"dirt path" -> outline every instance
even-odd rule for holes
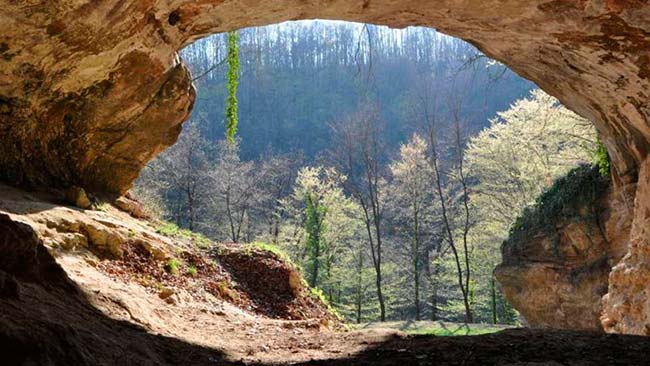
[[[373,329],[349,332],[334,332],[308,321],[284,321],[255,316],[226,304],[197,304],[189,300],[171,305],[133,285],[110,280],[75,257],[63,257],[58,260],[67,268],[71,281],[61,272],[48,272],[48,285],[1,272],[0,305],[0,364],[5,365],[244,365],[375,365],[396,366],[419,365],[581,365],[647,365],[650,343],[648,338],[571,332],[520,330],[506,330],[490,335],[463,337],[406,336],[393,330]]]
[[[78,271],[69,273],[82,286],[89,286],[82,290],[65,279],[65,274],[58,272],[49,273],[49,286],[34,282],[29,278],[13,277],[4,272],[0,272],[0,360],[2,365],[243,365],[375,365],[396,366],[419,365],[577,365],[647,365],[650,346],[649,338],[570,332],[519,330],[506,330],[495,334],[467,337],[408,337],[395,331],[371,330],[339,333],[326,330],[308,322],[265,319],[224,307],[207,308],[188,302],[183,305],[169,305],[143,293],[139,300],[120,300],[114,295],[128,291],[134,296],[138,294],[130,285],[106,282],[97,288],[92,283],[102,277],[94,277],[93,271]]]

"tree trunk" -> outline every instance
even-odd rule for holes
[[[314,256],[312,260],[313,262],[312,266],[312,270],[310,284],[312,288],[316,288],[317,286],[318,273],[319,269],[320,247],[320,238],[319,238],[316,243],[314,250]]]
[[[361,249],[359,251],[359,257],[357,279],[357,297],[356,301],[357,309],[357,324],[361,323],[361,316],[362,294],[362,282],[363,260],[363,253]]]
[[[376,269],[376,282],[378,298],[380,306],[380,321],[383,322],[386,320],[385,313],[385,304],[382,292],[382,277],[380,269]]]
[[[434,279],[434,281],[432,285],[431,296],[431,312],[432,310],[431,320],[434,321],[438,320],[437,313],[437,292],[438,288],[436,279]]]
[[[420,306],[420,286],[419,279],[420,281],[419,256],[419,238],[418,234],[419,228],[417,203],[414,203],[414,215],[413,238],[413,249],[412,247],[413,255],[414,293],[415,319],[419,321],[421,317]]]
[[[493,324],[497,324],[497,313],[496,292],[494,275],[492,275],[490,281],[491,286],[492,310],[492,316]]]

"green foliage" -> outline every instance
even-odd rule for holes
[[[554,234],[557,223],[566,218],[575,218],[580,216],[579,210],[584,207],[592,207],[594,203],[610,186],[609,176],[600,175],[599,167],[587,165],[582,165],[569,172],[566,176],[559,179],[538,198],[534,206],[527,207],[511,228],[509,237],[504,243],[504,247],[514,244],[525,242],[532,232],[539,230]]]
[[[102,201],[94,203],[93,202],[92,209],[97,211],[108,212],[112,206],[110,205],[112,204],[105,202]]]
[[[179,272],[180,263],[178,259],[174,258],[169,259],[169,260],[165,266],[165,270],[169,273],[173,275],[177,275]]]
[[[239,35],[237,31],[228,32],[228,53],[227,57],[229,69],[227,76],[227,81],[228,97],[226,105],[226,135],[227,139],[230,144],[234,143],[234,139],[237,131],[238,119],[238,108],[237,91],[239,80],[240,63],[239,54]]]
[[[191,267],[190,265],[187,271],[188,275],[192,277],[196,277],[198,273],[197,267],[192,265]]]
[[[594,163],[599,169],[600,174],[604,176],[608,176],[610,174],[611,164],[610,158],[606,147],[600,138],[597,140],[596,149],[594,155]]]
[[[310,285],[315,288],[318,283],[318,271],[320,266],[321,256],[325,245],[323,237],[325,230],[325,225],[326,207],[310,192],[306,194],[305,203],[305,229],[307,236],[306,248],[309,257]]]
[[[168,237],[185,239],[190,241],[196,245],[201,248],[207,248],[212,244],[211,240],[201,233],[197,233],[187,229],[183,229],[179,228],[176,224],[168,222],[162,222],[162,224],[156,228],[156,232],[162,235],[168,236]]]

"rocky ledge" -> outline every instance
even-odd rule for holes
[[[506,296],[519,311],[529,325],[535,327],[592,330],[603,330],[600,319],[602,312],[601,298],[607,293],[610,269],[626,254],[629,229],[629,210],[625,203],[614,199],[609,178],[600,174],[597,167],[581,166],[559,180],[539,198],[535,206],[526,209],[514,225],[508,239],[502,246],[503,263],[498,266],[495,272]]]

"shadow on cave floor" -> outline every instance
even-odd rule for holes
[[[78,288],[43,246],[28,225],[12,221],[5,215],[0,215],[0,365],[183,365],[226,365],[223,352],[187,343],[181,340],[149,333],[144,329],[133,324],[108,317],[89,303],[82,290]]]
[[[29,226],[11,220],[5,215],[0,215],[0,365],[186,365],[190,366],[243,364],[228,360],[225,352],[173,338],[150,333],[138,326],[110,318],[93,306],[42,245]],[[325,360],[310,360],[308,349],[296,350],[305,354],[303,365],[391,365],[407,366],[412,365],[648,365],[647,357],[650,352],[650,339],[644,337],[622,336],[574,332],[515,329],[487,335],[466,337],[394,336],[380,341],[360,340],[363,350],[354,354],[341,354],[340,358]]]
[[[58,207],[65,207],[68,209],[80,212],[85,210],[75,207],[64,201],[62,194],[57,196],[56,194],[44,191],[33,191],[29,192],[1,183],[0,184],[0,197],[3,197],[0,201],[0,209],[13,214],[20,215],[33,214],[54,209]]]

